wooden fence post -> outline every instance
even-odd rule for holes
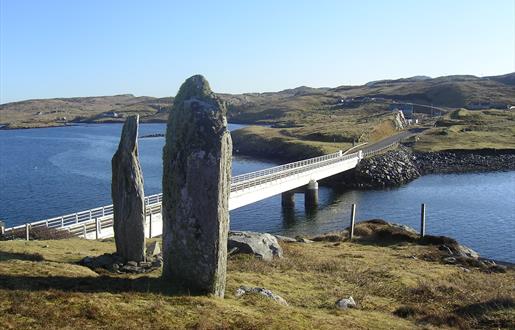
[[[25,228],[26,240],[29,241],[30,239],[30,224],[28,223],[25,224]]]
[[[5,223],[2,221],[0,221],[0,234],[1,236],[5,235]]]
[[[83,225],[83,236],[86,240],[87,236],[87,230],[85,222]]]
[[[152,238],[152,211],[150,211],[149,220],[149,238]]]
[[[425,236],[425,231],[426,213],[426,206],[423,202],[421,205],[421,223],[420,232],[420,236],[423,237]]]
[[[351,214],[350,225],[349,239],[352,240],[354,236],[355,216],[356,212],[356,204],[352,204],[351,210]]]

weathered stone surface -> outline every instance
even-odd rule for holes
[[[79,261],[80,264],[93,270],[102,269],[100,268],[116,273],[144,273],[151,272],[160,268],[161,266],[161,258],[159,255],[154,257],[148,257],[147,261],[136,262],[134,261],[125,261],[116,253],[112,254],[106,253],[99,256],[88,256]]]
[[[280,235],[274,235],[278,240],[283,242],[292,243],[296,242],[298,241],[294,238]]]
[[[143,178],[138,156],[138,135],[139,115],[128,117],[123,127],[120,142],[117,150],[112,159],[112,193],[114,220],[114,233],[117,252],[124,260],[143,261],[145,257],[145,241],[144,228],[145,216],[144,199]]]
[[[250,288],[252,287],[241,286],[241,287],[237,289],[235,295],[237,298],[241,297],[246,294],[253,293],[259,294],[264,296],[275,301],[276,302],[282,305],[288,306],[288,304],[286,300],[280,296],[267,289],[258,287],[256,287]]]
[[[336,306],[338,309],[342,309],[353,308],[357,307],[357,305],[352,296],[348,297],[350,298],[343,298],[339,300],[336,302]]]
[[[243,231],[235,231],[229,233],[228,242],[228,249],[231,250],[236,248],[234,254],[242,253],[255,255],[257,257],[270,262],[274,257],[282,257],[283,253],[282,249],[275,237],[267,233],[262,233]]]
[[[224,296],[226,277],[227,241],[229,222],[228,204],[230,189],[232,147],[231,138],[227,126],[225,106],[211,90],[207,81],[200,74],[185,80],[174,100],[174,104],[169,117],[163,159],[164,163],[163,178],[163,277],[174,285],[192,293],[211,294],[220,297]]]
[[[296,242],[303,243],[313,243],[314,241],[304,237],[300,236],[296,236],[296,238],[295,236]]]
[[[470,258],[477,259],[480,257],[479,253],[466,246],[459,244],[458,243],[457,249],[457,253],[459,256],[466,257]]]

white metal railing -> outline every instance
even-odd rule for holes
[[[42,227],[58,229],[61,228],[67,228],[76,225],[81,225],[85,223],[93,221],[98,218],[109,216],[113,214],[113,204],[108,205],[78,212],[29,223],[30,227],[35,228]],[[162,200],[162,193],[152,195],[145,197],[145,206],[156,204],[160,204]],[[27,224],[6,228],[5,229],[5,235],[8,236],[14,232],[25,228]]]
[[[358,152],[347,155],[343,155],[342,151],[334,153],[283,165],[270,168],[233,177],[231,187],[231,192],[235,192],[255,186],[261,185],[266,183],[312,170],[350,159],[357,158],[359,153]]]
[[[98,239],[102,234],[102,230],[107,229],[113,227],[113,217],[109,216],[105,216],[86,221],[76,224],[71,225],[62,229],[69,232],[73,236],[78,236],[87,237],[87,235],[91,233],[95,233],[95,238]],[[158,213],[162,212],[161,206],[162,207],[161,201],[153,204],[148,204],[146,207],[146,215],[150,217],[148,221],[152,221],[152,215]],[[155,196],[162,194],[152,195]],[[148,228],[151,230],[151,227]]]
[[[231,192],[234,192],[246,189],[319,168],[327,166],[351,159],[357,158],[359,162],[361,157],[370,156],[389,148],[399,143],[395,141],[381,148],[370,150],[362,153],[360,151],[345,155],[340,151],[330,154],[273,167],[232,177],[231,188]],[[77,212],[8,228],[5,228],[5,237],[11,236],[16,232],[28,227],[35,228],[41,227],[45,228],[68,230],[73,236],[83,236],[93,231],[97,232],[104,228],[112,227],[113,204]],[[162,193],[159,193],[145,197],[145,202],[147,214],[155,212],[158,206],[161,213]]]
[[[383,151],[392,147],[392,146],[396,146],[400,143],[397,141],[395,141],[383,147],[377,149],[373,149],[363,153],[363,156],[366,157],[374,155],[379,153]]]

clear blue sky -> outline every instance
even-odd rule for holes
[[[373,80],[421,75],[437,76],[453,74],[496,75],[515,71],[515,0],[434,0],[430,1],[360,0],[229,1],[106,1],[0,0],[0,103],[33,98],[67,97],[132,93],[136,95],[173,96],[182,82],[190,75],[200,73],[206,76],[215,91],[232,93],[274,91],[305,85],[315,87],[360,84]]]

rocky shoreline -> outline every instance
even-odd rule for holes
[[[501,150],[483,149],[470,151],[464,150],[424,153],[414,153],[414,161],[422,174],[441,173],[454,173],[477,172],[502,171],[508,171],[515,170],[515,150]]]
[[[324,183],[332,186],[346,188],[378,188],[399,186],[426,174],[449,173],[485,172],[498,171],[510,171],[515,170],[515,150],[462,150],[426,153],[414,152],[408,147],[402,146],[397,149],[361,161],[356,168],[325,180]]]

